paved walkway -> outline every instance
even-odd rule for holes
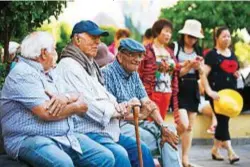
[[[240,157],[240,161],[235,163],[236,164],[230,165],[230,164],[227,158],[227,154],[225,150],[221,150],[221,152],[225,158],[225,160],[223,161],[213,161],[210,153],[211,145],[193,145],[191,149],[190,158],[190,162],[196,166],[199,167],[233,167],[231,166],[240,167],[250,167],[250,145],[233,145],[233,147],[235,151]]]

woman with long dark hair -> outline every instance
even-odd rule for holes
[[[203,58],[202,57],[202,49],[198,45],[198,39],[203,38],[202,30],[200,21],[195,20],[186,20],[183,29],[179,31],[181,37],[177,44],[176,41],[174,47],[174,52],[179,64],[182,66],[180,70],[179,77],[179,91],[178,95],[179,105],[179,109],[180,117],[182,118],[187,117],[181,120],[185,120],[188,127],[181,135],[182,143],[182,163],[184,167],[193,166],[189,164],[189,159],[188,155],[191,147],[192,141],[192,131],[195,119],[198,111],[198,107],[200,100],[198,81],[199,79],[199,75],[202,74],[201,66]]]

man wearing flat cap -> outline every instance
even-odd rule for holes
[[[124,167],[135,166],[139,166],[136,141],[134,137],[128,137],[120,133],[119,119],[124,117],[128,114],[127,109],[128,105],[123,103],[118,104],[115,97],[107,91],[103,85],[104,80],[100,70],[94,58],[97,54],[97,49],[100,42],[100,36],[108,36],[108,32],[101,30],[93,21],[80,21],[74,26],[71,37],[71,41],[63,51],[61,56],[62,58],[57,67],[57,72],[72,88],[75,91],[83,93],[84,99],[88,106],[88,111],[85,115],[79,116],[75,116],[74,121],[74,125],[77,132],[84,133],[92,139],[110,150],[114,157],[115,162],[114,166]],[[143,143],[141,144],[143,157],[143,163],[150,167],[154,165],[151,153],[148,147]]]
[[[163,166],[173,167],[181,166],[180,161],[179,155],[177,149],[178,137],[176,134],[176,130],[174,126],[166,125],[160,114],[159,110],[157,106],[154,102],[150,100],[141,81],[137,72],[138,66],[144,55],[145,49],[143,45],[136,41],[130,38],[126,38],[121,40],[120,45],[118,49],[117,59],[111,64],[106,67],[103,71],[104,76],[105,80],[105,85],[109,92],[113,94],[116,98],[119,103],[124,103],[130,101],[132,98],[135,102],[137,100],[141,105],[140,119],[145,119],[149,116],[154,120],[153,122],[145,121],[141,121],[140,126],[140,132],[141,140],[145,142],[150,148],[152,152],[160,152],[163,160]],[[122,133],[128,136],[135,136],[134,129],[134,125],[126,120],[121,123],[121,129]]]

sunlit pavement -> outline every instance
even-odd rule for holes
[[[196,167],[228,167],[232,166],[241,167],[250,167],[250,145],[233,145],[233,147],[235,151],[240,157],[240,161],[235,163],[236,164],[231,165],[228,160],[227,153],[225,150],[221,150],[222,155],[225,157],[224,161],[213,161],[211,155],[210,150],[212,146],[210,145],[193,145],[191,149],[190,156],[190,163]]]

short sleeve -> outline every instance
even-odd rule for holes
[[[146,97],[147,97],[147,93],[141,80],[138,73],[136,73],[135,81],[137,84],[135,91],[136,91],[136,97],[140,100]]]
[[[111,74],[111,71],[106,68],[102,70],[103,75],[104,79],[104,85],[108,92],[109,92],[113,95],[115,96],[116,95],[115,86],[113,83],[114,83],[114,80]]]
[[[204,62],[205,64],[211,67],[213,67],[216,63],[216,54],[215,56],[216,52],[214,50],[210,50],[212,51],[209,51],[205,57]]]
[[[233,51],[231,51],[233,55],[236,62],[237,62],[238,66],[237,70],[241,69],[240,68],[240,64],[237,56]]]
[[[13,78],[9,78],[8,81],[8,85],[6,89],[5,95],[8,100],[11,100],[19,102],[29,109],[31,110],[33,107],[38,106],[42,104],[47,100],[49,100],[49,98],[45,93],[45,91],[41,80],[39,77],[32,74],[28,75],[24,75],[26,76],[21,75],[17,75]]]

